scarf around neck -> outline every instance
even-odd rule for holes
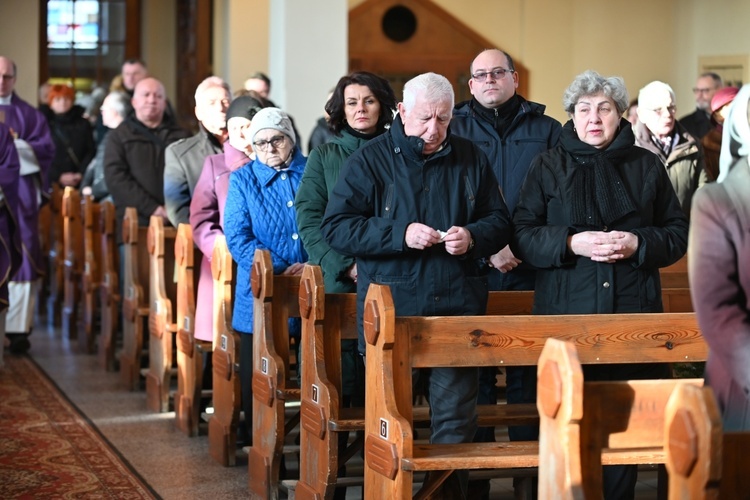
[[[612,143],[605,149],[598,149],[580,140],[570,119],[563,127],[560,144],[567,153],[568,166],[572,171],[572,188],[571,221],[574,226],[593,227],[608,226],[636,209],[635,205],[622,180],[616,166],[620,164],[634,145],[634,137],[630,124],[623,118],[620,123],[620,129]]]

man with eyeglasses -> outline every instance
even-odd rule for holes
[[[532,159],[538,154],[556,145],[561,133],[561,124],[545,114],[545,106],[527,100],[516,93],[519,81],[512,59],[506,52],[496,49],[488,49],[476,56],[470,67],[471,77],[468,83],[472,99],[456,105],[451,123],[451,131],[457,135],[471,140],[485,152],[491,163],[511,214],[518,199],[519,192]],[[520,263],[507,246],[489,259],[491,267],[490,284],[492,290],[517,290],[534,289],[534,272],[524,266],[518,267]]]
[[[693,193],[707,181],[704,166],[703,152],[698,140],[694,137],[675,119],[676,109],[674,92],[668,84],[655,80],[642,88],[638,97],[638,121],[634,127],[635,144],[654,153],[660,158],[666,169],[684,213],[689,217]]]
[[[679,122],[695,139],[699,141],[712,129],[713,125],[711,122],[711,101],[716,92],[723,87],[722,79],[718,74],[711,72],[707,72],[700,75],[696,82],[696,86],[692,89],[696,100],[696,110],[692,113],[681,118]]]
[[[488,49],[477,55],[470,67],[471,77],[468,83],[473,99],[457,104],[450,126],[453,133],[471,140],[484,151],[490,161],[509,210],[512,212],[518,200],[520,190],[532,160],[537,155],[555,146],[561,134],[561,124],[545,114],[545,106],[525,99],[516,92],[520,80],[511,56],[502,50]],[[490,269],[489,282],[490,290],[530,290],[534,288],[535,272],[514,256],[509,247],[505,247],[489,258]],[[507,370],[508,403],[535,402],[535,368],[517,368]],[[496,368],[482,368],[480,372],[479,404],[497,404]],[[529,440],[538,437],[537,428],[511,427],[508,434],[512,440]],[[494,442],[494,428],[479,428],[476,440],[482,442]]]
[[[14,90],[17,79],[17,66],[10,58],[0,56],[0,121],[10,129],[21,162],[20,179],[18,186],[19,206],[17,215],[19,228],[24,249],[22,265],[12,278],[9,286],[10,302],[6,320],[6,329],[12,353],[25,353],[30,347],[28,336],[31,332],[37,292],[42,274],[43,259],[39,235],[39,207],[48,196],[49,188],[48,174],[56,150],[47,121],[39,111],[18,96]]]

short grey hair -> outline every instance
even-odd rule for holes
[[[231,97],[231,91],[228,83],[221,78],[217,76],[210,76],[206,78],[197,86],[194,97],[197,104],[197,102],[201,94],[211,88],[218,87],[224,88]]]
[[[427,101],[432,103],[441,102],[449,102],[452,111],[455,101],[455,97],[453,87],[449,80],[444,76],[431,72],[418,75],[407,82],[404,87],[403,92],[403,106],[407,115],[413,108],[416,101],[417,95],[422,94]]]
[[[131,100],[130,96],[123,92],[119,91],[113,91],[108,94],[109,100],[113,111],[123,118],[127,117],[130,112],[132,111]]]
[[[628,109],[629,103],[629,97],[623,78],[616,76],[608,77],[604,77],[595,71],[591,70],[587,70],[577,76],[565,91],[563,97],[563,106],[565,111],[570,114],[574,114],[574,107],[582,97],[595,95],[601,93],[613,100],[620,115]]]
[[[653,94],[659,91],[667,91],[670,95],[673,102],[676,100],[675,94],[671,86],[666,83],[659,81],[653,81],[648,84],[641,89],[640,88],[638,99],[639,107],[646,99],[651,98]]]

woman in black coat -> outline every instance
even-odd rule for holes
[[[66,85],[56,84],[51,86],[48,96],[49,107],[44,110],[49,124],[51,134],[56,146],[56,152],[50,170],[50,181],[58,183],[62,186],[78,187],[86,168],[93,158],[96,152],[91,123],[83,116],[84,110],[81,106],[74,105],[75,94],[73,89]]]
[[[534,314],[578,314],[663,312],[659,269],[678,261],[687,251],[688,224],[662,163],[653,153],[635,146],[630,123],[621,117],[628,105],[627,91],[621,77],[604,78],[592,70],[578,76],[564,93],[563,104],[571,119],[564,126],[559,145],[535,158],[525,181],[514,214],[515,235],[512,250],[519,258],[537,268]],[[586,380],[620,380],[668,377],[667,365],[645,365],[586,367]],[[605,498],[633,498],[637,472],[634,466],[604,467]]]

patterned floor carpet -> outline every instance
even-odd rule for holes
[[[91,423],[59,390],[55,385],[30,358],[5,355],[5,366],[0,372],[0,498],[58,498],[95,499],[106,498],[129,499],[149,499],[160,498],[153,491],[112,447]]]

